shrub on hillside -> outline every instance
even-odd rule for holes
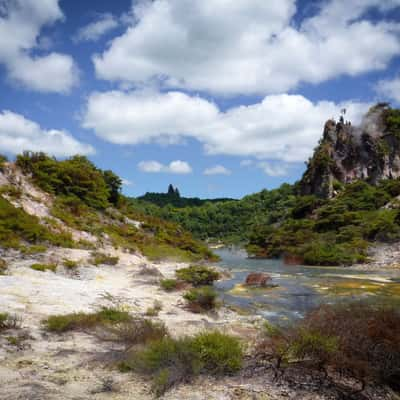
[[[44,272],[47,271],[56,272],[57,266],[56,264],[43,264],[37,263],[31,265],[30,268],[36,271]]]
[[[61,315],[54,315],[49,317],[42,322],[47,331],[57,333],[61,333],[73,330],[81,330],[90,329],[100,325],[116,324],[130,321],[131,318],[128,312],[117,308],[107,307],[102,307],[99,311],[92,313],[82,313],[84,312]]]
[[[213,288],[208,286],[203,286],[205,287],[194,288],[185,293],[183,297],[187,302],[187,306],[190,311],[198,313],[212,310],[216,307],[217,303],[217,294]]]
[[[110,256],[106,254],[98,252],[93,252],[92,254],[92,258],[91,260],[93,264],[97,266],[100,265],[108,265],[113,266],[117,265],[119,261],[119,257]]]
[[[140,373],[153,376],[153,391],[158,396],[162,395],[166,390],[179,383],[188,382],[197,375],[202,373],[219,374],[231,374],[236,372],[241,368],[243,355],[242,348],[238,339],[216,332],[198,334],[192,338],[186,337],[178,339],[167,337],[150,343],[145,349],[134,353],[121,365],[121,369],[125,371],[133,370]]]
[[[178,280],[174,279],[164,279],[160,281],[160,284],[161,288],[168,292],[170,292],[178,289],[180,283]]]
[[[215,281],[220,278],[220,274],[213,269],[205,266],[197,265],[193,265],[186,268],[178,269],[176,273],[177,278],[183,281],[191,284],[194,286],[198,286],[211,285]]]
[[[339,377],[341,386],[348,379],[358,380],[361,390],[366,384],[388,385],[398,389],[398,383],[400,379],[400,313],[397,309],[357,303],[352,304],[329,306],[322,306],[307,315],[304,320],[292,327],[287,329],[267,328],[267,340],[261,343],[257,350],[258,354],[266,353],[275,360],[277,368],[288,367],[294,362],[298,366],[304,364],[304,371],[308,370],[311,366],[315,369],[325,372],[325,377],[335,383]],[[347,389],[352,392],[353,387]]]

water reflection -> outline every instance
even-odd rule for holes
[[[232,273],[232,278],[217,283],[216,285],[225,303],[262,315],[268,319],[277,322],[281,322],[300,318],[308,311],[321,304],[361,299],[366,299],[370,301],[400,304],[400,272],[384,270],[378,271],[361,271],[345,267],[328,267],[288,266],[284,265],[281,260],[259,260],[247,259],[245,251],[239,250],[220,249],[215,251],[222,259],[219,265]],[[275,287],[264,289],[247,289],[241,285],[245,280],[248,273],[257,271],[269,274]]]

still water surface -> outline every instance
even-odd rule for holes
[[[219,291],[224,302],[233,306],[261,315],[274,322],[283,322],[301,318],[308,311],[322,304],[342,301],[361,300],[400,305],[400,271],[381,270],[377,271],[362,271],[346,267],[331,267],[287,266],[280,260],[262,260],[248,259],[245,252],[241,250],[218,249],[213,251],[221,257],[220,266],[230,272],[231,278],[219,282],[215,285]],[[248,289],[241,285],[245,280],[248,273],[254,271],[267,273],[272,279],[272,287],[261,289]]]

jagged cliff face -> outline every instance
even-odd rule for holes
[[[365,180],[372,184],[377,184],[380,180],[400,177],[400,111],[389,108],[387,104],[378,104],[365,115],[360,126],[354,126],[342,119],[338,122],[329,119],[325,125],[322,139],[308,163],[307,168],[300,182],[300,191],[302,195],[313,194],[327,198],[333,197],[340,185],[358,180]]]

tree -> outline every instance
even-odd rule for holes
[[[121,189],[122,185],[122,179],[110,170],[105,170],[107,171],[103,171],[103,176],[110,193],[109,196],[108,201],[112,204],[117,206],[120,196]]]
[[[168,189],[168,190],[167,194],[171,196],[175,195],[175,190],[172,184],[169,184]]]

